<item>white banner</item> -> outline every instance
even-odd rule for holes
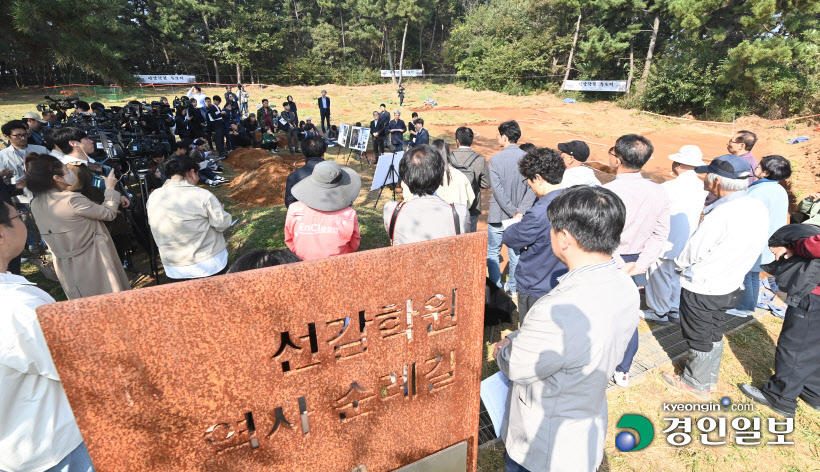
[[[403,70],[402,75],[404,77],[419,77],[423,76],[423,69],[415,69],[413,70]],[[391,70],[380,70],[381,77],[386,78],[391,77]],[[400,76],[399,75],[399,70],[395,70],[396,77]]]
[[[564,85],[563,90],[568,91],[590,91],[613,92],[627,92],[627,81],[615,81],[611,80],[597,81],[589,81],[567,80]]]
[[[195,83],[195,75],[136,75],[139,83],[171,84],[180,84]]]

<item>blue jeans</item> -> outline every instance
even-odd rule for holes
[[[248,104],[247,102],[245,103],[241,103],[240,106],[239,111],[239,115],[242,117],[246,117],[248,114]]]
[[[488,241],[487,262],[489,277],[491,281],[499,287],[503,289],[501,282],[501,273],[499,260],[504,230],[500,223],[488,224]],[[517,291],[514,274],[519,259],[520,251],[508,248],[509,261],[509,275],[507,283],[507,290],[511,292]]]
[[[95,472],[96,470],[93,465],[87,449],[84,443],[82,443],[57,464],[53,467],[43,472]]]
[[[738,310],[747,311],[755,311],[759,294],[760,284],[760,272],[748,272],[744,279],[744,290],[739,304],[737,308]]]
[[[531,472],[519,464],[512,459],[511,459],[509,455],[505,451],[505,472]]]
[[[391,143],[393,148],[394,153],[395,152],[399,152],[403,151],[403,143]]]

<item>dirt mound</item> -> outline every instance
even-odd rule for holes
[[[269,152],[264,150],[242,149],[233,152],[227,163],[239,171],[242,164],[250,167],[232,180],[229,186],[231,190],[230,198],[241,206],[271,206],[284,204],[285,189],[287,176],[295,169],[295,165],[279,156],[271,156]],[[234,153],[239,153],[237,158],[238,164],[232,161]],[[260,159],[260,153],[265,153]]]
[[[228,158],[225,162],[232,168],[238,172],[242,172],[259,168],[262,161],[271,157],[271,153],[269,151],[261,149],[256,149],[240,148],[229,153]]]

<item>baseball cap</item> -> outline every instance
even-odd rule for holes
[[[577,161],[585,162],[588,158],[590,154],[590,149],[584,141],[574,140],[566,143],[559,143],[557,146],[559,150],[573,156]]]
[[[751,173],[751,167],[749,163],[738,156],[730,154],[726,154],[712,160],[709,165],[695,167],[695,173],[713,173],[722,177],[732,179],[741,179],[750,177]]]
[[[305,121],[312,121],[311,117],[307,117],[306,116]]]
[[[40,114],[36,112],[27,112],[27,113],[23,115],[22,119],[33,119],[38,121],[41,123],[45,124],[48,122],[45,120],[43,120]]]

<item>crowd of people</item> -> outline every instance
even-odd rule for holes
[[[791,163],[782,156],[753,157],[756,134],[740,130],[729,141],[726,154],[705,162],[700,148],[691,143],[668,157],[673,179],[658,185],[641,172],[655,150],[648,138],[631,133],[617,138],[607,157],[615,178],[603,186],[587,163],[590,147],[583,141],[560,142],[553,148],[520,143],[523,134],[517,121],[505,121],[498,126],[498,152],[488,159],[472,149],[474,134],[468,126],[456,129],[453,149],[444,139],[431,140],[421,117],[413,116],[410,141],[399,110],[391,117],[383,104],[371,123],[377,155],[388,145],[405,151],[398,168],[404,198],[384,205],[384,231],[395,246],[478,231],[482,190],[493,189],[488,207],[487,281],[517,301],[520,328],[496,344],[493,352],[500,369],[512,382],[510,405],[503,426],[508,471],[593,470],[602,462],[607,423],[606,388],[609,379],[625,389],[639,342],[637,327],[641,318],[663,325],[678,322],[689,349],[681,375],[662,374],[670,389],[705,402],[717,389],[724,341],[722,327],[725,316],[748,316],[757,304],[761,272],[789,274],[789,306],[775,357],[775,375],[763,386],[740,385],[742,393],[784,416],[793,417],[799,396],[812,408],[820,408],[820,225],[810,215],[805,224],[788,224],[788,197],[779,182],[790,177]],[[324,158],[329,141],[317,131],[299,135],[296,105],[289,96],[280,115],[265,99],[256,114],[249,113],[241,85],[237,95],[228,86],[223,109],[220,96],[206,97],[194,86],[189,93],[214,132],[178,143],[172,156],[158,156],[152,168],[146,209],[148,224],[167,278],[178,281],[346,254],[359,250],[361,237],[355,203],[363,186],[357,171]],[[66,126],[40,136],[45,147],[35,143],[30,123],[18,119],[1,126],[11,145],[0,152],[0,296],[11,310],[1,317],[0,390],[14,414],[0,420],[0,470],[89,470],[90,463],[33,311],[53,299],[20,276],[20,254],[27,245],[43,245],[53,253],[56,272],[66,296],[71,299],[131,289],[121,259],[116,222],[131,200],[118,192],[115,173],[99,176],[88,170],[93,143],[83,131]],[[235,222],[215,195],[198,184],[220,185],[222,153],[232,132],[236,144],[257,144],[239,131],[255,125],[263,132],[261,145],[276,150],[273,127],[284,132],[291,152],[303,152],[307,161],[286,179],[284,249],[247,251],[230,266],[224,233]],[[330,101],[324,90],[318,100],[323,130],[330,129]],[[502,245],[507,247],[508,274],[504,282],[500,262]],[[246,122],[217,123],[234,113]],[[647,308],[640,310],[640,292],[644,290]],[[43,124],[35,113],[26,118]]]

